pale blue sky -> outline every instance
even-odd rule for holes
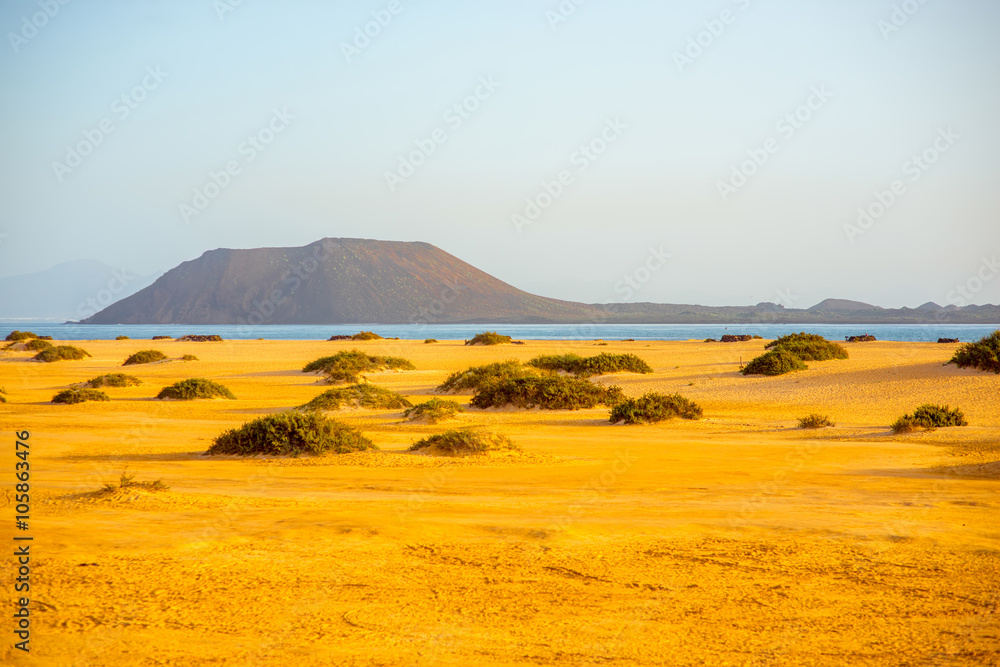
[[[670,252],[670,261],[629,297],[633,301],[747,304],[793,295],[785,304],[805,308],[826,297],[857,299],[888,306],[946,303],[956,286],[983,275],[971,302],[1000,304],[1000,274],[981,267],[1000,251],[1000,4],[989,0],[927,1],[886,39],[879,27],[899,0],[657,2],[588,0],[553,30],[545,12],[558,10],[560,1],[398,2],[391,22],[349,63],[340,46],[391,2],[245,1],[220,18],[217,8],[236,0],[189,0],[74,2],[11,0],[0,9],[0,73],[6,102],[0,109],[3,196],[0,200],[0,275],[24,274],[74,259],[96,259],[140,273],[160,272],[215,247],[295,246],[327,236],[428,241],[516,286],[550,296],[586,301],[622,300],[616,284],[645,263],[651,246]],[[384,175],[439,127],[448,139],[392,192]],[[747,182],[723,202],[717,185],[771,137],[778,148]],[[511,220],[564,169],[573,180],[539,218],[519,231]],[[53,165],[105,120],[115,129],[60,182]],[[181,209],[232,159],[240,170],[203,211],[185,220]],[[898,178],[906,190],[868,230],[844,230]],[[730,22],[682,72],[674,57],[726,10]],[[941,128],[959,136],[915,182],[904,163],[933,145]],[[599,135],[611,118],[625,128],[583,172],[573,153]],[[245,140],[271,124],[275,108],[295,116],[251,162]],[[498,83],[457,128],[444,114],[474,92],[483,76]],[[806,103],[814,88],[829,92],[790,138],[776,123]],[[125,118],[117,100],[145,80],[150,88]],[[48,3],[60,9],[34,35],[23,26]],[[166,73],[158,84],[146,68]]]

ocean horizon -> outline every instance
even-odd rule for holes
[[[1000,328],[1000,324],[742,324],[600,324],[590,323],[568,324],[409,324],[387,325],[372,324],[328,325],[91,325],[35,320],[0,320],[0,330],[29,330],[39,335],[51,336],[56,340],[111,340],[123,335],[133,339],[149,339],[155,336],[179,337],[190,334],[216,334],[227,340],[325,340],[334,335],[348,335],[363,331],[373,331],[386,338],[409,340],[437,339],[442,340],[466,340],[483,331],[495,331],[523,340],[649,340],[676,341],[718,339],[727,334],[757,335],[768,340],[803,331],[821,335],[832,341],[842,341],[848,336],[868,334],[879,340],[906,342],[935,342],[940,338],[958,338],[962,343],[977,340]]]

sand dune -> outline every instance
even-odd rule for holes
[[[998,664],[1000,559],[998,472],[1000,453],[1000,376],[944,366],[954,346],[884,342],[848,345],[850,360],[809,362],[810,370],[775,378],[742,377],[737,368],[761,351],[761,341],[725,345],[683,342],[530,341],[524,346],[465,347],[460,340],[431,345],[407,341],[346,342],[241,341],[213,343],[78,341],[93,358],[49,364],[29,362],[29,352],[5,352],[0,359],[0,384],[8,393],[0,415],[6,433],[29,429],[32,449],[32,651],[29,658],[6,643],[0,651],[3,664],[46,665],[519,665],[523,664],[606,665],[797,665]],[[575,411],[469,410],[447,425],[402,423],[400,411],[349,410],[340,418],[364,431],[383,451],[334,457],[289,459],[202,457],[215,436],[252,418],[303,404],[327,388],[297,369],[312,359],[351,347],[410,358],[419,370],[371,374],[370,381],[423,401],[449,373],[475,364],[554,353],[634,352],[650,362],[656,373],[594,378],[636,396],[648,391],[679,392],[702,405],[706,419],[627,427],[607,424],[607,408]],[[484,426],[514,438],[523,453],[462,460],[422,457],[404,452],[414,440],[456,425]],[[113,401],[67,406],[48,403],[57,390],[119,368],[127,354],[151,346],[175,360],[123,369],[144,381],[139,387],[105,388]],[[971,426],[894,437],[887,424],[926,401],[961,407]],[[160,388],[192,376],[225,383],[239,400],[152,401]],[[126,469],[140,480],[163,480],[171,490],[96,493]],[[829,415],[838,426],[817,432],[795,428],[797,418],[815,410]],[[9,594],[0,603],[7,619],[15,608]],[[14,575],[10,556],[3,561],[8,582]]]

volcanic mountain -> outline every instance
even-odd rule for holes
[[[206,252],[200,258],[183,263],[161,276],[154,284],[82,321],[87,324],[282,324],[520,322],[588,321],[600,315],[599,308],[537,296],[512,287],[428,243],[343,239],[324,239],[300,248],[218,249]]]

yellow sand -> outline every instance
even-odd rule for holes
[[[809,363],[810,370],[777,378],[744,378],[736,369],[763,350],[761,341],[735,344],[688,342],[529,342],[525,346],[465,347],[461,341],[348,343],[263,341],[196,343],[133,341],[76,342],[94,355],[89,360],[39,364],[22,351],[0,356],[0,381],[10,402],[0,406],[4,434],[6,506],[0,538],[12,545],[14,431],[30,429],[32,476],[31,656],[12,649],[14,558],[4,555],[0,663],[22,665],[883,665],[999,665],[1000,529],[997,464],[1000,436],[1000,376],[944,366],[955,345],[884,343],[849,344],[850,360]],[[627,427],[607,424],[607,409],[564,411],[471,410],[439,426],[403,424],[399,411],[351,410],[339,415],[375,441],[382,453],[285,460],[201,456],[223,429],[304,403],[326,388],[297,369],[317,357],[352,348],[410,358],[418,371],[374,374],[368,380],[424,401],[449,372],[479,363],[553,353],[635,352],[657,372],[596,379],[621,385],[628,394],[677,391],[703,405],[706,419]],[[524,454],[460,461],[412,456],[403,452],[416,438],[460,425],[482,426],[512,436]],[[926,401],[962,407],[971,426],[893,437],[887,425]],[[105,388],[112,402],[56,406],[47,401],[67,385],[109,372],[133,373],[145,382],[137,388]],[[153,401],[161,387],[187,377],[205,377],[227,384],[239,401]],[[93,493],[127,469],[139,481],[163,480],[171,490]],[[120,368],[128,353],[159,348],[174,362]],[[828,414],[838,426],[818,431],[799,430],[796,418],[812,412]],[[201,361],[175,361],[187,352]]]

